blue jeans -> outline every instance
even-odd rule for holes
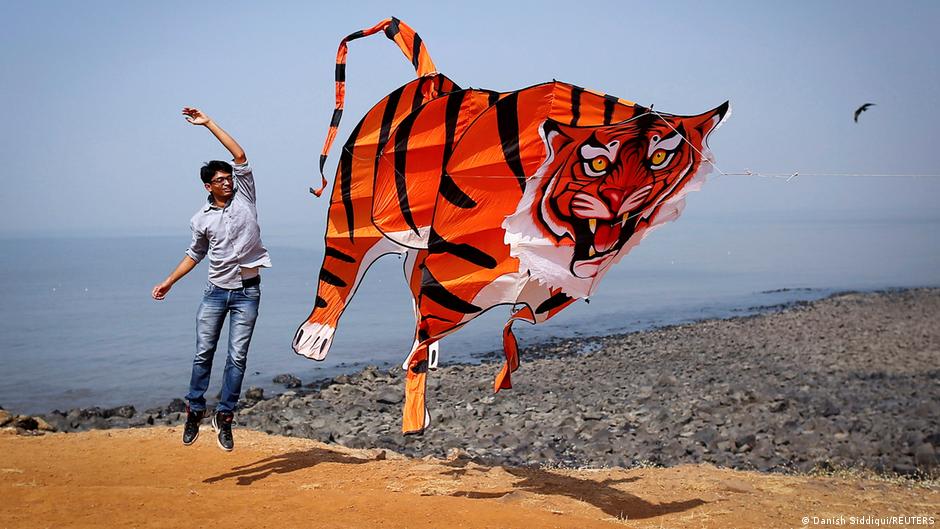
[[[213,359],[226,315],[229,315],[229,337],[226,363],[224,368],[221,398],[216,408],[216,412],[233,412],[238,401],[245,372],[248,350],[258,313],[261,292],[259,286],[228,290],[209,283],[205,290],[202,302],[197,313],[196,352],[193,364],[191,380],[187,397],[191,411],[197,412],[206,410],[206,400],[204,396],[209,384]]]

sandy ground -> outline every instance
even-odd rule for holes
[[[287,529],[296,527],[569,528],[616,527],[665,528],[809,527],[823,526],[824,517],[848,527],[852,516],[925,516],[940,526],[940,490],[917,484],[842,478],[773,475],[721,469],[708,465],[688,465],[669,468],[582,470],[521,469],[483,466],[463,460],[415,460],[376,450],[354,450],[303,439],[281,437],[236,429],[237,450],[226,454],[217,447],[211,429],[204,427],[201,438],[191,448],[180,445],[181,428],[156,427],[27,437],[0,433],[0,527],[20,528],[67,527],[242,527]],[[881,527],[931,527],[928,519],[896,523],[882,520]]]

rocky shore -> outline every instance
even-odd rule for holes
[[[400,435],[403,372],[369,367],[356,374],[304,384],[294,376],[284,376],[281,381],[292,389],[268,399],[257,389],[249,389],[236,419],[238,427],[341,444],[353,448],[384,448],[412,456],[460,454],[487,464],[595,467],[679,464],[705,462],[738,469],[806,472],[814,469],[853,468],[906,475],[937,475],[940,441],[940,289],[917,289],[864,294],[847,293],[816,302],[796,304],[756,316],[699,322],[631,334],[558,341],[523,349],[513,388],[493,395],[492,383],[502,361],[496,354],[479,365],[445,365],[429,374],[428,400],[433,424],[423,436]],[[49,430],[68,431],[181,423],[185,404],[177,399],[168,406],[139,412],[132,407],[78,409],[31,418],[0,411],[0,423],[26,434],[41,432],[36,418]]]

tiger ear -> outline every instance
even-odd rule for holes
[[[540,128],[540,134],[544,140],[549,150],[549,154],[552,155],[562,149],[563,147],[572,142],[572,135],[566,130],[566,126],[558,122],[547,118]]]
[[[694,117],[689,120],[690,128],[694,128],[700,135],[704,144],[707,139],[708,135],[716,129],[726,119],[730,116],[730,101],[727,101],[717,107],[709,111]]]

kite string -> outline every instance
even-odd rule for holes
[[[783,179],[788,182],[797,176],[834,177],[883,177],[906,178],[940,178],[940,173],[854,173],[848,172],[802,171],[790,173],[774,173],[750,170],[746,168],[737,172],[724,172],[709,158],[703,156],[703,162],[711,164],[721,176],[740,176]],[[470,178],[501,179],[518,180],[517,176],[513,175],[471,174],[461,173],[460,176]],[[380,156],[371,157],[358,155],[346,146],[342,146],[342,150],[348,153],[350,157],[359,160],[373,162],[377,158],[382,158],[385,163],[392,164],[390,160]],[[547,178],[547,175],[538,177],[529,175],[526,179]],[[398,170],[393,168],[395,174],[402,176]]]
[[[661,119],[700,156],[702,161],[710,164],[721,176],[744,176],[785,179],[787,183],[801,174],[799,172],[778,174],[755,172],[745,168],[742,172],[723,172],[714,160],[703,153],[674,127],[661,114],[651,109],[647,114],[652,113],[656,115]],[[860,177],[940,177],[940,174],[874,174],[852,173],[803,173],[804,175],[821,176]],[[394,174],[399,177],[405,177],[394,165],[392,161],[381,155],[372,157],[368,156],[359,156],[345,145],[341,148],[352,158],[373,163],[377,158],[390,166]],[[477,175],[461,173],[459,177],[490,179],[504,179],[519,180],[516,175]],[[647,212],[647,208],[643,208],[623,218],[623,223]],[[526,176],[526,180],[538,178],[550,178],[552,175],[534,176]]]
[[[648,112],[654,114],[658,117],[668,126],[699,155],[702,161],[710,164],[721,176],[761,176],[777,178],[786,178],[786,182],[790,182],[794,178],[800,175],[798,171],[788,175],[769,175],[755,174],[746,168],[743,173],[726,173],[720,168],[712,157],[706,155],[701,151],[678,130],[663,116],[658,112],[651,108]]]
[[[699,154],[703,161],[709,163],[721,176],[753,176],[775,178],[785,178],[787,182],[801,175],[799,171],[791,173],[769,173],[755,172],[745,168],[742,172],[726,172],[722,171],[713,158],[706,156],[691,142],[685,137],[663,116],[659,113],[651,108],[649,112],[656,115],[664,122],[695,151]],[[940,174],[888,174],[866,173],[836,173],[814,172],[808,173],[804,172],[803,175],[836,177],[909,177],[913,178],[924,177],[940,177]]]

